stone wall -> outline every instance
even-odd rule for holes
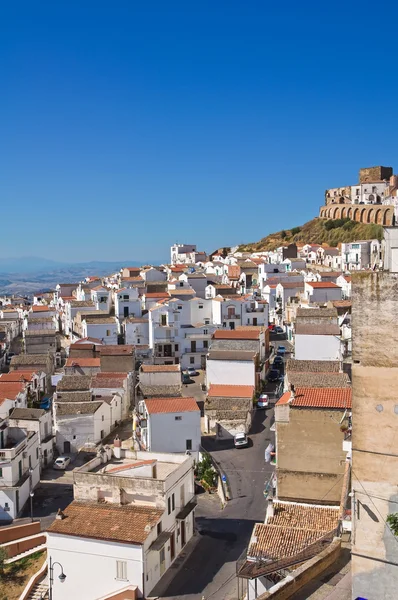
[[[393,173],[393,167],[375,166],[376,167],[364,168],[359,169],[359,183],[369,183],[376,182],[384,180],[389,180]]]
[[[319,218],[332,219],[349,218],[354,221],[365,223],[372,223],[382,225],[390,226],[395,224],[394,211],[394,206],[376,205],[362,205],[350,204],[340,205],[332,204],[334,205],[322,206],[320,209]]]

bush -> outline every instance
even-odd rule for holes
[[[301,227],[295,227],[291,229],[291,234],[294,235],[298,234],[301,230]]]
[[[283,240],[284,239],[287,237],[287,234],[285,230],[282,230],[280,234],[280,236]]]
[[[386,519],[389,526],[394,535],[397,536],[398,534],[398,513],[392,513],[394,514],[389,514]]]

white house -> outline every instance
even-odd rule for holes
[[[29,497],[30,493],[38,484],[40,477],[39,441],[37,432],[27,430],[17,427],[10,427],[6,419],[0,419],[0,522],[8,522],[19,516]]]
[[[146,423],[141,428],[141,440],[148,451],[155,452],[167,452],[184,453],[189,450],[197,461],[201,439],[201,417],[200,410],[194,398],[184,397],[168,397],[164,398],[155,398],[143,400],[139,409],[141,413],[141,423]]]
[[[323,323],[318,325],[310,323],[296,323],[295,334],[295,359],[300,360],[323,360],[334,361],[342,359],[342,350],[340,336],[340,329],[338,325],[334,323],[329,324]]]
[[[119,322],[117,318],[113,316],[104,316],[98,317],[100,316],[85,316],[82,322],[82,337],[84,338],[88,337],[100,339],[103,344],[109,344],[116,345],[118,344]]]
[[[117,402],[121,403],[119,395],[114,395],[109,403],[105,401],[71,402],[54,402],[54,425],[56,437],[56,445],[60,453],[76,453],[86,445],[94,445],[100,442],[103,438],[107,436],[114,427],[114,422],[111,413],[112,409],[117,411]]]
[[[10,415],[9,420],[10,427],[20,428],[30,432],[36,432],[38,435],[40,466],[42,470],[53,462],[53,452],[54,436],[52,430],[52,415],[50,410],[37,409],[31,408],[15,408]]]
[[[112,294],[110,290],[100,285],[95,287],[91,291],[91,299],[95,306],[97,310],[105,311],[109,313],[111,305],[112,299]]]
[[[123,327],[124,331],[125,343],[129,345],[140,346],[149,346],[149,321],[147,316],[139,318],[128,318],[123,321]]]
[[[195,291],[197,296],[203,299],[206,297],[207,277],[204,273],[195,273],[197,272],[189,273],[190,272],[182,274],[179,278],[180,280],[185,281]]]
[[[260,380],[260,373],[257,373],[256,366],[256,353],[253,351],[243,351],[233,350],[229,351],[221,350],[213,350],[207,355],[206,368],[206,385],[208,390],[211,384],[232,385],[240,385],[251,386],[257,388]]]
[[[342,290],[340,286],[332,282],[324,281],[320,282],[305,282],[304,289],[304,295],[306,299],[310,302],[319,302],[319,303],[331,301],[342,300]]]
[[[120,600],[148,597],[151,591],[178,556],[194,533],[194,517],[195,501],[192,457],[185,455],[127,451],[115,446],[113,457],[111,450],[102,452],[90,462],[74,472],[74,501],[60,514],[47,531],[48,560],[60,563],[66,576],[64,584],[54,577],[53,600],[66,600],[81,598],[85,600],[99,600],[113,595]]]
[[[141,301],[138,290],[137,288],[130,288],[124,287],[114,292],[115,315],[120,319],[127,318],[139,318],[142,314]]]
[[[359,270],[369,268],[373,268],[376,264],[377,268],[380,264],[381,255],[380,252],[380,242],[377,240],[365,240],[363,241],[357,241],[350,243],[343,243],[341,247],[342,269],[345,271]]]
[[[181,370],[180,365],[150,365],[142,364],[140,368],[138,376],[139,380],[139,388],[143,397],[151,397],[180,396],[182,387],[181,374]]]
[[[336,284],[340,286],[342,290],[342,299],[350,299],[351,297],[351,276],[349,275],[340,275],[336,280]]]

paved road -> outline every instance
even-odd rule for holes
[[[216,496],[199,496],[196,517],[197,534],[189,549],[190,553],[182,566],[180,559],[176,566],[170,569],[161,583],[150,594],[170,598],[177,598],[183,596],[187,600],[196,600],[200,598],[231,599],[237,597],[237,581],[235,575],[236,561],[247,546],[255,522],[265,520],[266,502],[263,495],[264,485],[271,475],[273,467],[264,461],[265,448],[274,435],[270,430],[273,412],[273,407],[265,411],[256,411],[250,436],[251,443],[248,448],[238,450],[233,447],[232,441],[216,441],[210,437],[203,437],[202,442],[204,447],[211,451],[213,457],[218,461],[228,478],[232,494],[232,498],[223,511]]]

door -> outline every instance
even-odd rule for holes
[[[184,547],[186,542],[186,534],[185,525],[185,521],[181,521],[181,526],[180,524],[181,530],[181,547]]]
[[[23,478],[22,477],[22,462],[21,460],[18,464],[18,469],[19,479]]]
[[[191,352],[194,353],[196,352],[196,341],[191,341]]]
[[[256,326],[257,326],[257,318],[253,318],[253,325]]]
[[[124,317],[128,317],[129,315],[129,307],[124,307]]]
[[[65,441],[64,444],[64,453],[68,453],[67,454],[71,452],[71,445],[69,441]]]
[[[46,448],[44,451],[44,466],[46,466],[48,462],[48,451]]]
[[[4,432],[2,431],[0,431],[0,449],[3,448],[4,448]]]
[[[171,562],[174,560],[175,556],[175,535],[173,531],[171,538],[170,539],[170,558]]]
[[[160,575],[163,575],[165,571],[165,551],[164,546],[160,551]]]

